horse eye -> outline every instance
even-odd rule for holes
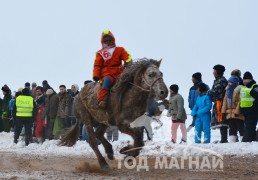
[[[147,75],[150,77],[152,77],[152,74]]]

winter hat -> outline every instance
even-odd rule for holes
[[[230,82],[234,84],[238,84],[239,82],[239,78],[236,76],[231,76],[228,80],[228,82]]]
[[[47,80],[44,80],[42,83],[43,87],[44,86],[48,84]]]
[[[10,88],[5,84],[1,89],[2,91],[8,94],[11,92]]]
[[[104,45],[105,44],[103,40],[105,38],[103,37],[109,36],[113,38],[113,42],[111,43],[115,44],[115,38],[111,31],[107,30],[105,30],[102,32],[101,39],[101,44]]]
[[[54,93],[52,89],[48,89],[46,92],[46,95],[50,95]]]
[[[34,81],[32,84],[32,87],[36,87],[37,85]]]
[[[223,74],[225,70],[225,67],[222,65],[218,64],[214,66],[213,69],[217,71],[218,74]]]
[[[193,74],[192,77],[197,80],[200,81],[201,81],[202,77],[202,74],[199,72],[197,72]]]
[[[248,71],[244,73],[243,79],[253,79],[253,78],[252,74]]]
[[[23,88],[20,88],[16,91],[18,92],[22,92]]]
[[[25,85],[25,87],[30,87],[30,83],[28,82],[26,82]]]
[[[74,84],[71,86],[74,86],[77,93],[78,90],[79,92],[79,88],[78,84]]]
[[[24,88],[22,91],[22,94],[25,95],[30,95],[29,89],[28,88]]]
[[[232,75],[240,77],[241,75],[241,71],[239,69],[235,69],[231,72],[231,76]]]
[[[179,89],[178,85],[174,84],[173,83],[170,87],[170,90],[175,91],[173,92],[177,93]]]

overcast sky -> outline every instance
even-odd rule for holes
[[[184,96],[186,103],[189,89],[192,84],[191,79],[192,74],[198,71],[203,74],[203,80],[211,87],[214,79],[212,72],[214,64],[223,64],[226,68],[225,77],[229,78],[230,72],[238,67],[243,73],[248,70],[253,74],[254,78],[258,80],[258,32],[258,1],[254,0],[158,0],[132,0],[128,1],[114,0],[107,1],[99,0],[78,0],[74,1],[62,0],[46,0],[42,1],[28,0],[0,0],[0,87],[7,83],[13,91],[23,86],[25,82],[35,82],[40,85],[45,78],[56,91],[60,84],[64,84],[69,88],[76,83],[81,88],[85,80],[92,79],[92,72],[95,52],[101,48],[100,37],[103,30],[110,29],[116,38],[116,44],[126,48],[134,59],[144,57],[156,59],[163,59],[160,70],[164,72],[164,78],[167,85],[178,84],[180,93]]]

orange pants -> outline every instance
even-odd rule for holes
[[[222,106],[222,102],[218,100],[215,101],[216,106],[217,120],[219,123],[223,121],[221,110]]]

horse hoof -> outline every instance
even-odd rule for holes
[[[112,154],[107,154],[108,159],[110,160],[114,160],[114,155]]]
[[[126,151],[130,148],[127,147],[122,148],[119,152],[121,153],[119,154],[127,154]]]
[[[122,154],[127,154],[127,152],[128,150],[134,148],[130,145],[129,145],[125,147],[124,147],[119,151],[121,155]]]
[[[110,168],[108,164],[103,165],[101,166],[101,170],[106,171],[108,171]]]

